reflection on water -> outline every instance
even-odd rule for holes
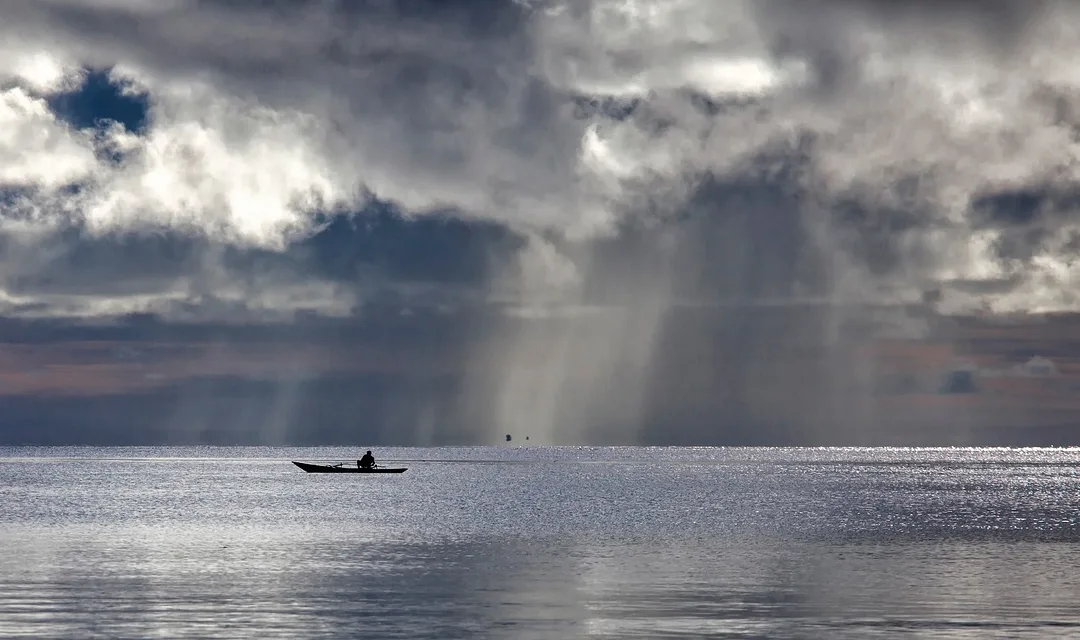
[[[0,637],[357,637],[401,638],[744,637],[1074,637],[1080,633],[1080,581],[1073,570],[1079,560],[1077,450],[965,450],[445,449],[382,452],[397,459],[486,460],[490,464],[413,462],[404,476],[308,476],[289,464],[290,459],[350,459],[351,450],[178,449],[0,449]]]

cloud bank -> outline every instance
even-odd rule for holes
[[[96,2],[15,0],[4,5],[0,157],[4,230],[28,236],[73,224],[91,234],[172,231],[278,251],[316,231],[327,212],[361,210],[373,198],[393,203],[412,216],[437,211],[499,222],[524,233],[553,232],[576,240],[612,233],[628,220],[679,217],[705,181],[772,181],[800,196],[799,224],[837,256],[847,287],[861,296],[883,283],[905,293],[943,285],[957,309],[981,303],[999,311],[1072,308],[1073,195],[1076,79],[1066,53],[1075,47],[1073,9],[1059,2],[883,2],[848,0],[801,2],[590,2],[376,3]],[[50,97],[77,90],[91,69],[108,69],[111,81],[150,104],[144,128],[135,132],[115,123],[80,129],[50,108]],[[563,279],[558,265],[542,278]]]
[[[881,324],[866,308],[884,309],[894,331],[923,332],[922,321],[901,308],[928,300],[942,313],[1077,311],[1077,135],[1080,80],[1069,61],[1077,48],[1077,9],[1065,1],[691,0],[412,2],[149,0],[8,0],[0,18],[0,308],[6,315],[79,317],[150,313],[185,321],[287,319],[298,313],[350,317],[392,300],[398,310],[488,305],[511,320],[479,327],[462,414],[502,425],[530,414],[536,430],[574,421],[616,426],[643,420],[654,394],[668,394],[656,353],[671,348],[676,325],[712,357],[755,363],[797,348],[825,349],[826,356],[791,377],[824,379],[807,393],[844,407],[860,374],[849,348],[851,319]],[[433,250],[415,233],[394,252],[371,239],[403,219],[453,241]],[[728,390],[754,387],[752,365],[733,373],[700,373]],[[673,309],[712,309],[710,322],[673,322]],[[782,323],[763,320],[775,308],[809,309]],[[800,346],[776,347],[776,335],[796,336]],[[92,84],[109,98],[89,99]]]

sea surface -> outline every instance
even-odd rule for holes
[[[289,461],[355,461],[361,451],[335,448],[27,448],[0,448],[0,637],[53,638],[354,638],[876,638],[1080,638],[1080,449],[471,448],[376,449],[380,462],[409,467],[403,475],[305,474]]]

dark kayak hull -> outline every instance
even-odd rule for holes
[[[293,464],[308,473],[358,473],[381,474],[397,474],[405,472],[407,468],[382,468],[364,469],[353,466],[333,466],[312,464],[293,461]]]

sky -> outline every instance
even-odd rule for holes
[[[533,444],[1080,444],[1077,320],[1080,77],[1072,64],[1080,8],[1057,0],[663,0],[410,0],[5,0],[0,18],[0,444],[494,444],[510,433]]]

